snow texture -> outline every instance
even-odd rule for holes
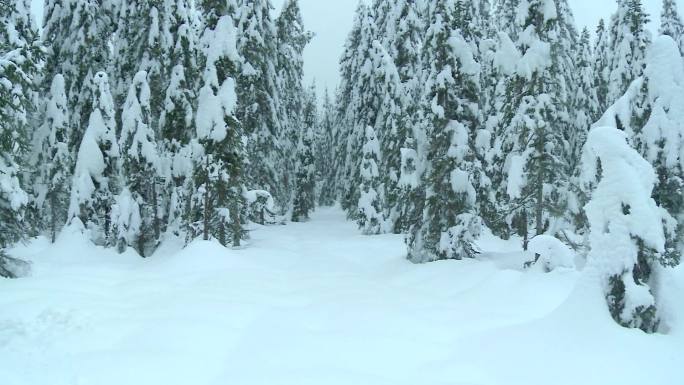
[[[400,236],[363,237],[338,209],[315,212],[312,222],[254,229],[250,248],[229,251],[216,243],[198,241],[179,251],[182,242],[168,240],[153,257],[142,260],[130,251],[121,255],[95,246],[78,233],[65,231],[53,247],[42,239],[12,250],[14,256],[30,259],[35,267],[32,276],[23,280],[0,280],[0,371],[3,385],[49,384],[54,385],[92,384],[203,385],[233,383],[244,385],[276,383],[280,385],[432,385],[445,384],[500,385],[547,385],[550,378],[555,385],[673,385],[673,380],[684,377],[684,367],[679,365],[684,341],[684,268],[669,271],[662,295],[674,301],[671,330],[668,336],[652,336],[617,326],[606,311],[604,300],[594,293],[601,288],[585,274],[569,270],[542,273],[518,270],[526,257],[514,242],[503,241],[487,236],[478,242],[487,253],[479,260],[449,261],[415,266],[404,259],[405,247]]]

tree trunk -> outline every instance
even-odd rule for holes
[[[209,200],[209,185],[210,187],[209,178],[209,158],[207,155],[206,159],[205,170],[205,184],[204,208],[203,229],[203,238],[206,242],[209,240],[210,204]]]
[[[50,220],[51,240],[52,245],[56,242],[57,223],[56,214],[57,216],[56,201],[55,194],[54,192],[50,193],[51,216]]]

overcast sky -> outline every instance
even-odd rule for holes
[[[300,0],[304,21],[307,28],[317,35],[305,51],[305,70],[307,84],[315,78],[320,90],[327,86],[332,89],[338,84],[338,59],[341,54],[346,37],[352,25],[354,12],[359,0]],[[616,6],[614,0],[568,0],[573,10],[577,24],[580,29],[587,26],[593,31],[600,18],[608,18],[614,11]],[[652,19],[652,28],[655,32],[659,17],[662,0],[642,0]],[[32,0],[37,16],[41,13],[43,0]],[[272,0],[278,12],[285,0]],[[677,0],[681,12],[684,12],[684,0]]]

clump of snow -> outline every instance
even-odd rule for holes
[[[539,259],[536,264],[543,267],[544,271],[548,272],[560,269],[575,269],[575,254],[569,247],[555,237],[547,235],[540,235],[535,237],[529,242],[528,249],[531,252],[539,255]]]
[[[522,192],[522,189],[526,182],[526,172],[525,174],[526,157],[518,154],[509,155],[507,170],[507,193],[511,199],[515,199],[519,198]]]

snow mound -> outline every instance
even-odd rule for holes
[[[533,253],[541,255],[537,264],[543,266],[544,271],[549,272],[558,269],[575,269],[575,264],[574,260],[575,256],[573,251],[566,245],[555,237],[547,235],[539,235],[532,239],[528,246],[528,250]]]

